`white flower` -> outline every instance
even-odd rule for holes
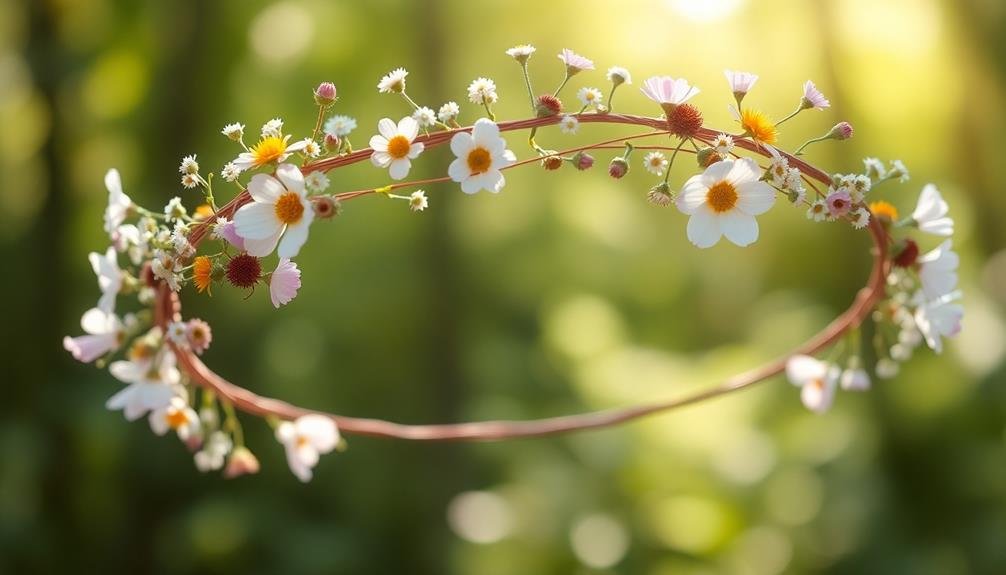
[[[644,168],[651,173],[657,176],[662,176],[669,163],[665,155],[658,151],[652,151],[643,158]]]
[[[840,384],[842,389],[848,391],[864,391],[869,389],[871,385],[871,381],[868,373],[864,369],[856,367],[844,370],[841,375]]]
[[[286,421],[281,423],[276,430],[276,439],[284,445],[289,466],[292,472],[303,482],[311,481],[313,468],[318,462],[321,454],[329,453],[338,445],[340,437],[336,426],[332,419],[319,415],[312,414],[303,416],[292,422]]]
[[[628,84],[632,84],[630,72],[626,68],[618,66],[608,68],[606,76],[609,81],[617,85],[623,83]]]
[[[200,181],[197,175],[193,174],[186,174],[181,177],[181,184],[187,189],[194,189],[200,185]]]
[[[786,365],[786,373],[789,380],[793,385],[801,388],[801,399],[806,408],[816,413],[822,413],[828,410],[832,404],[840,371],[838,367],[805,355],[798,355],[790,358]]]
[[[789,167],[787,158],[778,153],[774,148],[770,148],[772,155],[772,159],[769,166],[768,171],[772,178],[773,184],[779,187],[784,187],[785,185]]]
[[[892,359],[901,362],[906,362],[912,357],[913,348],[898,342],[890,347],[889,352]]]
[[[373,136],[370,140],[370,145],[374,151],[370,157],[373,164],[380,168],[388,168],[390,177],[395,180],[400,180],[406,177],[411,167],[411,160],[416,158],[424,149],[424,144],[412,142],[418,136],[419,124],[411,117],[404,117],[396,124],[389,118],[382,119],[378,124],[379,135]]]
[[[270,163],[280,163],[287,159],[292,153],[302,151],[306,146],[309,139],[299,141],[288,145],[289,135],[281,137],[277,136],[265,136],[257,143],[250,147],[249,151],[240,153],[233,163],[242,170],[257,168]]]
[[[163,211],[168,221],[181,220],[187,215],[187,211],[179,197],[175,196],[164,207]]]
[[[927,184],[923,189],[920,195],[915,209],[911,215],[920,230],[929,233],[940,236],[952,236],[954,231],[954,220],[947,216],[949,207],[934,184]]]
[[[745,94],[749,92],[759,77],[753,73],[738,71],[724,70],[724,74],[730,86],[731,90],[734,94]]]
[[[479,77],[470,84],[468,88],[468,97],[471,102],[477,104],[494,104],[498,99],[495,83],[489,78]]]
[[[956,288],[958,280],[957,270],[959,265],[959,257],[952,249],[952,240],[948,239],[935,249],[921,256],[917,260],[919,267],[918,273],[923,293],[926,300],[933,300],[950,293]]]
[[[86,335],[75,337],[65,336],[63,340],[64,349],[71,353],[74,359],[85,363],[89,363],[119,348],[126,339],[126,331],[122,322],[113,313],[96,308],[92,308],[83,314],[81,321],[81,327]]]
[[[104,221],[105,231],[111,236],[119,226],[123,224],[129,211],[133,204],[130,198],[122,190],[121,179],[118,171],[114,169],[110,169],[106,174],[105,179],[105,183],[108,193],[108,203],[104,215]]]
[[[256,174],[249,183],[248,190],[254,201],[241,207],[234,215],[235,230],[244,240],[246,252],[257,257],[265,257],[276,249],[280,258],[294,258],[307,239],[310,225],[314,217],[314,212],[306,195],[303,175],[297,166],[290,164],[282,164],[276,168],[276,177],[264,174]]]
[[[942,353],[942,337],[951,337],[959,333],[964,312],[963,307],[955,302],[960,296],[960,292],[954,292],[918,306],[915,311],[914,318],[917,326],[928,346],[937,353]]]
[[[153,358],[145,357],[127,361],[116,361],[109,366],[109,370],[114,377],[129,385],[111,397],[106,403],[106,408],[112,410],[123,410],[127,420],[134,421],[151,411],[162,409],[170,405],[173,397],[180,396],[185,392],[180,386],[181,375],[175,366],[176,362],[173,352],[164,350]]]
[[[184,157],[179,166],[179,172],[184,175],[189,174],[193,175],[199,173],[199,166],[196,159],[196,155],[190,155],[185,157]]]
[[[355,119],[351,117],[343,115],[335,115],[328,119],[324,126],[324,132],[329,135],[336,137],[343,137],[348,135],[357,127],[357,123]]]
[[[717,153],[725,157],[729,155],[733,150],[734,144],[732,136],[726,134],[720,133],[712,140],[711,145]]]
[[[812,81],[808,80],[803,87],[803,97],[801,101],[801,109],[817,109],[821,110],[830,107],[830,102],[816,87]]]
[[[263,124],[261,131],[261,138],[275,137],[277,138],[282,137],[283,120],[279,118],[275,118]]]
[[[650,99],[660,104],[680,105],[699,93],[699,89],[692,86],[684,79],[677,79],[667,76],[655,76],[645,80],[641,91]]]
[[[221,169],[221,175],[225,181],[229,182],[233,182],[237,180],[242,172],[242,170],[236,166],[235,162],[229,162]]]
[[[568,115],[563,115],[559,122],[559,127],[561,132],[567,134],[575,134],[579,127],[579,120],[574,116],[566,114]]]
[[[883,180],[886,176],[886,168],[883,162],[881,162],[878,158],[868,157],[863,160],[866,173],[866,175],[874,180]]]
[[[151,262],[151,270],[155,277],[160,279],[166,282],[171,290],[176,292],[180,290],[181,284],[181,274],[182,266],[180,261],[172,254],[164,250],[158,249],[154,253]]]
[[[679,210],[691,216],[687,226],[687,234],[690,241],[698,247],[705,248],[715,245],[723,235],[738,246],[746,246],[757,240],[759,229],[755,216],[765,213],[775,203],[776,193],[768,184],[760,181],[761,171],[757,163],[749,158],[734,160],[723,160],[708,167],[703,173],[692,177],[684,185],[676,201]]]
[[[305,176],[305,186],[310,190],[314,192],[324,192],[330,185],[330,181],[326,174],[320,170],[314,170]]]
[[[449,101],[441,106],[438,111],[437,116],[440,121],[446,124],[456,120],[460,112],[459,105],[453,101]]]
[[[536,50],[534,46],[526,44],[518,45],[506,50],[506,54],[520,63],[525,63]]]
[[[811,204],[806,213],[807,218],[813,221],[818,222],[824,221],[829,214],[826,202],[822,199],[819,199]]]
[[[891,162],[891,168],[887,175],[888,178],[898,178],[899,182],[904,183],[910,179],[910,175],[908,169],[901,160],[895,160]]]
[[[568,77],[584,70],[594,70],[594,65],[593,61],[573,52],[568,49],[563,49],[558,57],[565,64]]]
[[[205,472],[222,469],[226,457],[233,447],[233,443],[229,437],[224,433],[220,431],[213,431],[209,436],[202,449],[194,454],[194,461],[198,471]]]
[[[853,214],[852,226],[856,229],[862,229],[868,226],[870,221],[870,212],[866,208],[860,207]]]
[[[404,92],[408,73],[404,68],[398,68],[382,77],[377,87],[380,93],[389,93],[393,92],[398,93]]]
[[[410,210],[415,212],[425,210],[428,206],[428,199],[423,190],[417,190],[411,194],[409,198],[410,202]]]
[[[799,169],[800,168],[792,167],[787,170],[787,172],[784,183],[785,188],[798,193],[803,192],[804,188],[802,180],[802,175]]]
[[[577,93],[577,97],[584,106],[591,107],[597,107],[603,100],[603,96],[600,90],[596,88],[586,87],[581,87]]]
[[[201,425],[198,415],[187,403],[183,398],[175,396],[170,398],[168,405],[152,410],[148,419],[152,431],[159,436],[163,436],[170,430],[174,430],[182,441],[186,441],[190,438],[199,436]]]
[[[187,323],[180,321],[174,321],[169,323],[166,330],[166,335],[167,339],[180,348],[186,348],[189,344]]]
[[[875,368],[876,375],[882,379],[891,379],[897,375],[900,369],[900,365],[895,361],[889,358],[882,358],[877,361]]]
[[[234,141],[240,141],[243,137],[244,125],[239,123],[232,123],[227,125],[222,129],[221,133],[228,138]]]
[[[422,128],[429,128],[435,126],[437,119],[436,113],[431,108],[425,107],[421,107],[413,112],[412,117],[419,125]]]
[[[123,275],[117,263],[117,254],[114,247],[109,247],[104,255],[92,251],[88,257],[93,270],[97,277],[99,288],[102,294],[98,302],[98,309],[110,314],[114,311],[116,297],[122,286]]]
[[[495,193],[499,192],[505,184],[505,179],[500,170],[517,161],[514,153],[506,148],[506,142],[500,135],[498,126],[489,119],[481,118],[475,124],[471,133],[459,132],[452,137],[450,147],[457,158],[449,166],[448,173],[452,180],[460,183],[463,193],[473,194],[482,189]]]
[[[306,138],[300,142],[302,151],[304,155],[310,158],[317,158],[321,153],[321,147],[312,139]]]

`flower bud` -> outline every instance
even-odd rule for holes
[[[572,161],[573,165],[579,170],[583,171],[589,169],[593,166],[595,159],[589,154],[581,151],[573,156]]]
[[[538,117],[549,117],[558,115],[562,110],[562,103],[560,99],[550,94],[543,94],[537,98],[536,111]]]
[[[907,238],[895,245],[893,252],[895,254],[892,260],[895,266],[903,268],[908,268],[913,266],[916,262],[919,255],[919,248],[915,241],[909,238]]]
[[[327,151],[332,152],[336,151],[340,148],[341,144],[341,140],[338,135],[330,134],[325,134],[324,145]]]
[[[259,472],[260,464],[258,460],[250,450],[243,446],[238,446],[232,450],[226,467],[223,473],[224,477],[230,479],[245,475],[255,474]]]
[[[545,170],[552,171],[557,170],[562,167],[563,161],[561,157],[557,155],[550,155],[542,158],[541,162],[542,166]]]
[[[614,157],[609,164],[608,171],[609,174],[612,178],[619,179],[623,177],[628,173],[630,166],[627,160],[623,156]]]
[[[336,86],[330,82],[323,82],[318,85],[314,92],[314,97],[315,101],[319,106],[326,107],[331,105],[337,101],[337,93]]]
[[[320,219],[331,219],[341,213],[341,204],[335,197],[328,195],[320,195],[311,198],[312,206],[316,216]]]
[[[839,140],[845,140],[849,139],[853,136],[854,130],[850,123],[843,121],[835,125],[827,135],[828,138]]]
[[[671,204],[673,200],[669,184],[666,182],[661,182],[650,189],[647,198],[650,203],[657,206],[666,206]]]
[[[713,164],[722,160],[722,156],[713,148],[707,147],[703,147],[697,152],[696,157],[699,167],[706,168]]]

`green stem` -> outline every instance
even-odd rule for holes
[[[777,122],[776,122],[775,126],[778,126],[791,119],[800,113],[804,109],[801,105],[793,112],[787,116]]]
[[[813,138],[807,141],[798,148],[794,153],[795,156],[799,156],[805,148],[811,144],[829,139],[830,139],[830,136],[827,135],[816,138]]]
[[[553,94],[553,96],[558,97],[558,95],[567,83],[571,77],[567,71],[563,80]]]
[[[537,111],[534,94],[529,76],[529,72],[527,67],[527,63],[525,60],[521,65],[526,88],[528,92],[532,115],[536,115]]]
[[[609,113],[613,111],[613,106],[612,102],[615,91],[620,84],[614,84],[614,82],[610,91],[607,102],[607,107]]]
[[[686,139],[681,139],[678,145],[672,153],[672,155],[668,162],[664,177],[664,183],[668,182],[670,172],[676,157],[676,156],[682,147]],[[690,137],[688,141],[691,141]]]
[[[240,447],[244,445],[243,431],[232,404],[226,401],[219,401],[225,413],[226,418],[224,428],[232,432],[234,444],[235,446]]]
[[[491,109],[487,99],[483,96],[482,103],[488,115],[490,120],[495,121],[496,118]]]

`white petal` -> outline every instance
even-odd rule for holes
[[[457,159],[452,161],[448,169],[448,174],[454,182],[461,182],[470,176],[470,172],[465,162],[461,159]]]
[[[498,126],[491,120],[485,118],[481,118],[476,121],[472,131],[473,140],[478,144],[490,145],[499,139],[500,132]]]
[[[306,241],[308,236],[310,220],[306,218],[295,225],[289,226],[279,244],[277,253],[280,258],[292,258],[296,256]]]
[[[410,149],[407,157],[410,159],[414,159],[420,155],[424,151],[425,147],[423,143],[415,143],[410,146]]]
[[[254,202],[243,206],[235,213],[233,220],[236,233],[246,240],[259,240],[272,237],[281,232],[284,224],[277,218],[274,204]]]
[[[761,176],[761,170],[755,161],[750,158],[742,158],[733,161],[733,165],[726,177],[727,180],[736,186],[743,183],[750,182],[755,182],[759,180]]]
[[[377,167],[382,168],[386,168],[391,163],[392,159],[391,155],[384,151],[374,151],[370,157],[372,164]]]
[[[248,186],[248,190],[253,199],[257,202],[270,204],[274,204],[285,189],[280,181],[270,175],[264,174],[256,174],[252,178]]]
[[[679,210],[683,213],[691,215],[706,203],[707,196],[709,187],[705,183],[703,175],[695,175],[687,180],[677,198],[675,203]]]
[[[113,320],[109,313],[98,308],[92,308],[85,312],[81,318],[81,327],[86,333],[94,335],[105,334],[109,333],[113,326]]]
[[[708,208],[702,208],[696,210],[690,217],[686,228],[688,238],[696,247],[705,248],[711,247],[718,242],[722,234],[717,216],[711,212]]]
[[[104,183],[109,193],[116,196],[124,193],[123,192],[120,174],[116,169],[111,169],[106,173]]]
[[[406,116],[400,120],[397,126],[397,131],[399,134],[404,136],[411,142],[418,136],[419,126],[415,119],[410,116]]]
[[[151,428],[154,433],[160,436],[165,435],[169,429],[169,426],[165,418],[165,413],[159,410],[150,413],[148,420]]]
[[[245,239],[244,242],[246,252],[251,255],[258,257],[264,257],[269,255],[275,250],[280,238],[283,234],[283,227],[279,227],[276,231],[274,235],[265,238],[257,239]]]
[[[467,194],[474,194],[478,192],[481,188],[480,182],[477,176],[471,176],[464,179],[460,182],[461,184],[462,191]]]
[[[305,192],[304,176],[300,169],[296,166],[292,164],[280,164],[276,170],[276,175],[287,190],[291,191],[303,196]]]
[[[407,176],[411,167],[411,161],[405,157],[400,159],[397,159],[391,162],[389,168],[389,176],[394,180],[402,180]]]
[[[724,180],[734,167],[734,161],[730,160],[726,160],[717,162],[707,168],[706,169],[701,176],[704,184],[709,187],[720,181]]]
[[[765,182],[757,181],[751,181],[738,184],[736,189],[738,196],[737,208],[741,211],[749,215],[754,216],[762,214],[768,211],[775,203],[777,196],[776,191]]]
[[[295,424],[300,434],[308,438],[313,446],[321,453],[325,453],[329,452],[335,448],[339,441],[339,433],[337,427],[332,419],[319,415],[306,415],[298,419]]]
[[[388,140],[384,136],[376,135],[372,136],[369,142],[371,148],[377,152],[387,152]]]
[[[463,158],[467,156],[468,152],[474,147],[474,141],[470,133],[464,132],[458,132],[451,138],[450,146],[452,153],[459,158]]]
[[[757,240],[759,232],[759,228],[755,218],[738,210],[733,210],[719,215],[719,224],[722,232],[730,241],[739,246],[743,247],[749,245]]]
[[[382,118],[378,124],[378,132],[388,140],[397,135],[396,124],[389,118]]]
[[[787,377],[792,384],[798,386],[802,386],[809,380],[823,378],[827,370],[827,364],[813,357],[805,355],[797,355],[792,357],[787,361],[786,368],[786,373]]]

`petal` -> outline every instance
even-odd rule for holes
[[[369,144],[372,149],[378,152],[387,152],[388,139],[384,138],[384,136],[376,135],[371,137]]]
[[[270,295],[273,305],[277,308],[288,303],[296,297],[297,292],[301,286],[301,273],[296,264],[284,258],[279,263],[270,280]]]
[[[757,181],[751,181],[737,185],[738,200],[737,207],[740,211],[752,216],[763,214],[769,210],[775,203],[777,196],[776,191],[765,182]]]
[[[94,335],[102,335],[111,332],[112,322],[111,317],[109,313],[98,308],[92,308],[85,312],[81,318],[81,327],[86,333]]]
[[[761,170],[755,161],[750,158],[741,158],[734,161],[732,166],[726,178],[728,181],[736,186],[748,182],[755,182],[759,180],[761,176]]]
[[[464,132],[458,132],[451,138],[450,146],[452,153],[459,158],[464,158],[474,146],[474,141],[471,134]]]
[[[248,186],[248,190],[253,199],[257,202],[261,203],[274,204],[285,189],[280,181],[267,174],[256,174],[252,178]]]
[[[233,219],[235,230],[239,236],[247,240],[255,240],[269,238],[282,231],[283,223],[277,218],[274,204],[254,202],[241,207],[235,214]]]
[[[378,132],[388,140],[397,135],[396,124],[389,118],[382,118],[378,124]]]
[[[405,157],[391,162],[389,168],[389,175],[394,180],[402,180],[407,176],[411,167],[411,161]]]
[[[155,411],[150,413],[148,420],[151,428],[154,433],[160,436],[162,436],[166,434],[169,428],[169,426],[165,418],[165,414],[159,411]]]
[[[294,226],[289,226],[280,243],[277,252],[278,256],[282,258],[292,258],[297,255],[307,239],[309,230],[309,223],[303,220]]]
[[[706,185],[702,174],[693,176],[686,181],[675,203],[679,210],[683,213],[690,215],[694,213],[706,203],[709,186]]]
[[[321,453],[328,453],[336,447],[340,438],[338,430],[333,420],[327,417],[319,415],[307,415],[299,418],[295,424],[300,434],[308,438],[313,446]]]
[[[410,146],[410,150],[407,157],[410,159],[414,159],[420,155],[424,151],[425,147],[423,143],[415,143]]]
[[[725,160],[723,161],[717,162],[707,168],[701,176],[704,184],[709,187],[720,181],[724,180],[733,168],[734,164],[734,160]]]
[[[104,181],[106,188],[111,195],[119,195],[123,193],[120,174],[116,169],[111,169],[106,173]]]
[[[245,248],[248,254],[258,257],[264,257],[270,254],[275,250],[280,238],[283,234],[283,227],[279,227],[274,235],[259,239],[245,239]]]
[[[494,193],[499,193],[505,185],[506,182],[505,177],[499,170],[491,170],[484,175],[486,181],[484,185],[490,191]]]
[[[749,245],[757,240],[759,232],[759,228],[755,218],[738,210],[732,210],[718,216],[720,228],[727,239],[739,246],[743,247]]]
[[[461,180],[461,187],[463,192],[467,194],[474,194],[478,192],[481,188],[480,182],[477,176],[471,176]]]
[[[452,161],[448,169],[448,174],[454,182],[461,182],[470,176],[470,172],[465,162],[460,159]]]
[[[380,168],[386,168],[391,163],[392,159],[391,155],[386,152],[382,151],[375,151],[370,157],[372,164]]]
[[[822,378],[827,369],[827,365],[813,357],[806,355],[798,355],[790,357],[786,364],[786,373],[787,377],[792,384],[798,386],[803,386],[805,382],[814,379]]]
[[[296,166],[292,164],[282,164],[276,168],[276,175],[287,190],[297,193],[303,197],[305,191],[304,176],[300,169]]]
[[[722,234],[717,216],[708,209],[697,209],[690,217],[686,228],[688,240],[698,247],[703,248],[711,247],[718,242]]]
[[[397,132],[401,135],[405,136],[410,142],[418,136],[419,128],[418,122],[410,116],[406,116],[400,120],[397,126]]]
[[[498,140],[500,132],[498,126],[491,120],[485,118],[481,118],[475,122],[472,132],[473,140],[478,144],[490,144]]]

